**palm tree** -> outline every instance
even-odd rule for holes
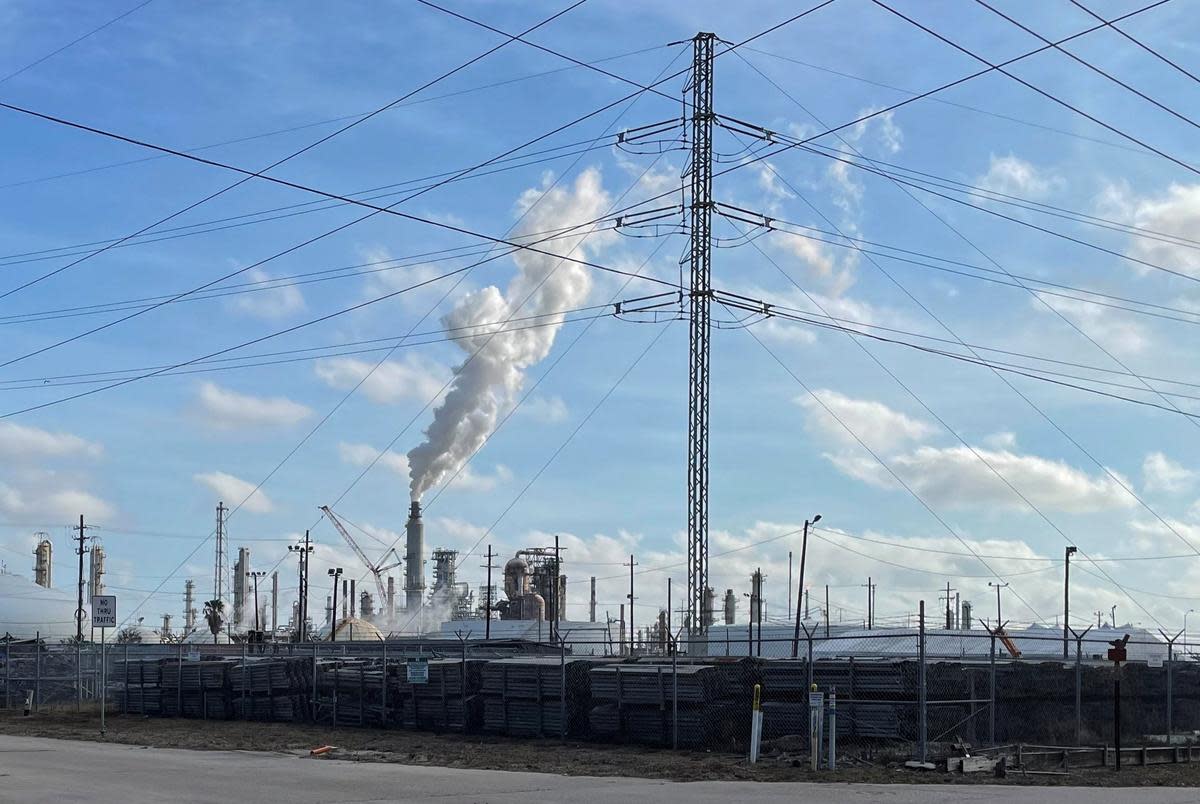
[[[203,614],[207,622],[210,631],[214,638],[214,645],[217,641],[217,637],[224,622],[224,602],[218,599],[205,602],[203,608]]]

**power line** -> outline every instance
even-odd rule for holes
[[[1105,23],[1105,25],[1135,45],[1194,81],[1200,83],[1200,78],[1177,63],[1153,49],[1103,17],[1097,14],[1077,0],[1070,0],[1071,3],[1092,17]]]
[[[0,78],[0,84],[5,83],[15,77],[37,66],[127,17],[150,4],[154,0],[144,0],[144,1],[70,41],[47,54],[35,60]]]
[[[183,149],[189,153],[219,148],[352,120],[365,116],[369,111],[319,120],[292,126]],[[435,102],[577,69],[577,66],[572,65],[506,79],[451,92],[411,100],[394,105],[391,110]],[[118,161],[67,172],[0,184],[0,190],[41,183],[139,164],[165,158],[161,153],[136,159]],[[592,63],[603,63],[631,57],[666,48],[669,45],[655,45],[594,60]]]
[[[1119,136],[1154,153],[1193,174],[1200,175],[1200,169],[1096,117],[1005,69],[1003,64],[994,64],[965,47],[942,35],[925,25],[889,6],[881,0],[871,0],[874,4],[924,31],[935,38],[1014,80],[1038,94]],[[1048,43],[1047,48],[1058,48],[1063,42]]]

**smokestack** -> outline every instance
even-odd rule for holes
[[[386,604],[387,608],[386,621],[390,626],[393,623],[395,614],[395,580],[394,576],[388,576],[387,583],[387,597]]]
[[[356,579],[350,579],[350,586],[349,598],[350,606],[350,617],[352,618],[356,616]]]
[[[589,615],[589,622],[596,623],[596,577],[592,576],[590,579],[590,592]]]
[[[278,603],[279,581],[278,571],[272,572],[271,599],[271,628],[272,632],[277,631],[278,627]]]
[[[408,520],[406,526],[406,582],[405,587],[406,599],[405,603],[406,611],[409,615],[415,614],[421,608],[424,596],[425,586],[423,567],[424,541],[424,534],[419,501],[412,501]]]
[[[724,625],[734,625],[736,620],[737,597],[733,589],[727,589],[724,600]]]
[[[196,617],[197,611],[194,606],[194,581],[190,579],[185,582],[184,607],[184,629],[185,633],[190,635],[196,628]]]
[[[961,605],[961,626],[962,630],[971,630],[972,626],[972,605],[970,601],[963,601]]]
[[[341,603],[342,607],[341,612],[341,620],[347,619],[348,615],[348,604],[347,599],[349,596],[349,579],[343,579],[341,593],[342,599]]]

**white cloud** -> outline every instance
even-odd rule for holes
[[[1011,450],[1015,448],[1017,444],[1017,439],[1014,433],[1006,431],[1002,431],[983,437],[983,443],[988,446],[997,449],[1004,449]]]
[[[0,459],[12,461],[22,461],[35,458],[70,457],[99,457],[103,452],[102,446],[69,433],[61,432],[53,432],[10,422],[0,422]]]
[[[1171,184],[1163,195],[1138,197],[1125,185],[1111,185],[1105,188],[1097,204],[1101,211],[1132,225],[1165,235],[1167,239],[1131,236],[1125,252],[1128,256],[1185,273],[1200,278],[1200,252],[1191,246],[1169,242],[1170,237],[1192,239],[1200,226],[1200,184]],[[1135,270],[1142,274],[1152,269],[1135,265]]]
[[[0,513],[7,517],[23,517],[67,522],[73,521],[81,514],[92,521],[109,519],[115,514],[115,507],[90,492],[75,488],[64,488],[61,481],[48,474],[35,478],[28,478],[11,484],[0,480]]]
[[[1141,324],[1130,319],[1130,315],[1082,301],[1038,294],[1038,298],[1032,298],[1030,302],[1034,309],[1046,315],[1053,315],[1039,299],[1044,301],[1109,351],[1127,355],[1142,353],[1152,342],[1151,333]]]
[[[1172,460],[1160,452],[1154,452],[1146,455],[1142,467],[1145,487],[1148,491],[1155,492],[1177,493],[1186,490],[1192,486],[1200,475],[1197,471],[1191,470]]]
[[[273,285],[274,279],[271,275],[259,268],[252,268],[246,273],[247,281],[265,283],[262,288],[239,294],[226,301],[228,309],[255,317],[267,319],[278,319],[306,309],[306,303],[303,295],[298,287]]]
[[[542,423],[549,424],[559,423],[568,419],[569,411],[566,403],[560,396],[531,396],[518,408],[519,412]]]
[[[274,503],[262,490],[256,490],[254,484],[227,473],[217,471],[194,475],[193,479],[213,492],[223,500],[232,503],[232,507],[240,504],[245,510],[258,513],[266,513],[274,510]]]
[[[441,365],[414,354],[410,354],[399,360],[389,360],[378,367],[364,382],[361,389],[369,399],[380,404],[394,404],[406,399],[415,399],[422,402],[427,402],[439,393],[449,378],[449,372]],[[335,358],[319,361],[314,368],[317,376],[329,386],[341,390],[350,390],[371,371],[376,364],[353,358]]]
[[[842,445],[856,445],[857,441],[846,431],[847,427],[873,449],[887,451],[911,442],[924,439],[933,433],[932,426],[894,410],[879,402],[853,398],[828,389],[819,389],[814,392],[824,406],[808,395],[797,397],[796,401],[807,413],[807,426],[810,432],[829,438]],[[839,418],[846,427],[838,423]]]
[[[386,451],[381,457],[379,450],[371,445],[359,443],[355,444],[343,442],[339,444],[339,454],[343,462],[360,467],[369,465],[378,458],[376,465],[386,469],[404,478],[409,476],[409,467],[407,455],[390,450]]]
[[[894,119],[894,112],[890,111],[885,113],[876,115],[855,125],[847,138],[857,144],[863,142],[873,131],[878,139],[878,143],[886,154],[893,155],[902,149],[904,138],[903,131]],[[879,109],[872,107],[867,107],[860,110],[858,114],[859,118],[875,113]]]
[[[1037,507],[1075,513],[1086,513],[1135,506],[1137,501],[1121,487],[1130,485],[1122,478],[1120,483],[1106,474],[1090,475],[1063,462],[1001,450],[975,449],[977,453]],[[1025,507],[1025,503],[967,447],[961,446],[943,448],[923,446],[913,451],[888,457],[887,462],[913,490],[931,503],[954,508],[1001,506],[1018,509]],[[826,455],[838,469],[849,476],[882,488],[896,488],[897,484],[890,474],[874,460],[847,453]]]
[[[987,172],[976,179],[976,184],[986,190],[1001,194],[1019,196],[1031,199],[1039,199],[1060,188],[1062,184],[1062,179],[1037,168],[1031,163],[1011,154],[999,158],[993,154],[990,158],[990,164]]]
[[[780,201],[794,199],[795,195],[784,186],[777,173],[774,165],[766,162],[759,164],[756,168],[758,186],[767,197],[768,204],[775,205]]]
[[[202,414],[209,425],[219,429],[254,428],[268,426],[289,426],[299,423],[312,415],[312,409],[284,397],[260,397],[239,393],[205,381],[199,388],[198,401]]]

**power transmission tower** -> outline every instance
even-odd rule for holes
[[[712,186],[713,60],[716,37],[714,33],[698,33],[694,39],[693,67],[689,86],[685,89],[691,96],[690,229],[690,295],[688,477],[688,621],[690,634],[701,636],[707,632],[706,593],[708,586],[708,463],[710,362],[711,242]]]
[[[228,572],[228,556],[225,529],[225,514],[227,510],[220,500],[217,507],[216,526],[216,539],[215,544],[213,596],[214,600],[222,601],[224,592],[224,580]]]

